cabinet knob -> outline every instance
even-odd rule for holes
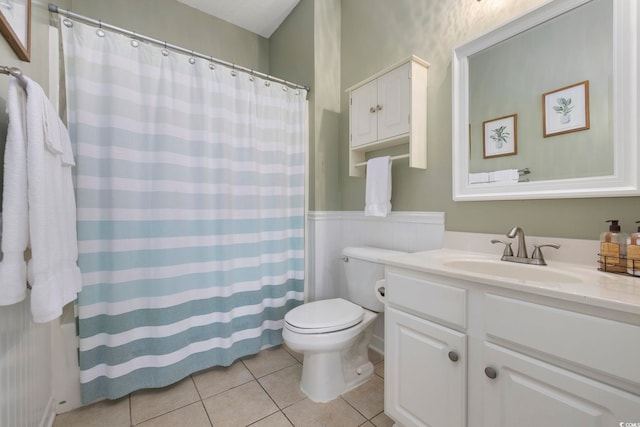
[[[383,107],[381,105],[377,105],[376,108],[377,112],[378,111],[382,110]]]
[[[370,107],[370,113],[375,113],[376,111],[376,107]]]
[[[491,379],[495,379],[497,376],[497,372],[495,368],[491,367],[486,367],[484,371],[486,376]]]
[[[453,350],[448,353],[448,355],[449,359],[453,362],[457,362],[459,359],[459,358],[458,354],[454,351]]]

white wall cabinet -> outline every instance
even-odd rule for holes
[[[640,369],[637,356],[640,352],[640,317],[580,304],[567,305],[552,298],[396,267],[386,266],[387,307],[385,313],[385,412],[401,427],[419,426],[520,427],[611,426],[626,422],[640,422]],[[448,357],[451,351],[455,353],[455,363]]]
[[[349,134],[350,144],[350,176],[363,176],[367,152],[403,144],[407,144],[407,155],[410,167],[426,169],[427,73],[429,63],[413,56],[399,63],[386,69],[348,89],[350,114],[350,130]]]

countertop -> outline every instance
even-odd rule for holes
[[[499,255],[451,249],[434,250],[380,258],[380,262],[389,266],[398,267],[420,272],[435,274],[457,279],[521,291],[534,294],[636,314],[640,314],[640,277],[601,272],[595,267],[547,260],[547,266],[536,266],[500,261]],[[468,271],[446,265],[447,262],[466,260],[491,263],[499,262],[513,265],[515,269],[522,268],[523,278],[510,278]],[[538,281],[525,278],[529,270],[535,276],[538,269],[547,269],[547,271],[566,275],[568,280],[548,281]]]

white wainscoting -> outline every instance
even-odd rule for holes
[[[52,323],[38,324],[33,322],[30,307],[30,297],[23,301],[13,305],[0,307],[0,426],[33,427],[47,427],[53,425],[54,413],[54,400],[52,396],[51,376]]]
[[[367,217],[361,211],[310,211],[308,215],[308,228],[309,250],[307,267],[308,271],[308,279],[306,295],[308,301],[312,301],[343,296],[342,291],[345,287],[345,278],[341,251],[344,246],[371,246],[409,252],[415,252],[439,248],[443,247],[444,231],[444,212],[393,212],[385,218]],[[371,346],[382,353],[384,329],[382,318],[374,326],[374,338]]]

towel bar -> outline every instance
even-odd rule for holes
[[[26,85],[25,79],[23,77],[23,73],[19,68],[0,65],[0,74],[4,74],[12,76],[16,78],[23,87]]]
[[[410,156],[410,154],[406,153],[408,154],[404,154],[395,156],[391,156],[390,159],[391,161],[409,158]],[[366,167],[367,162],[362,162],[354,164],[357,167]]]

